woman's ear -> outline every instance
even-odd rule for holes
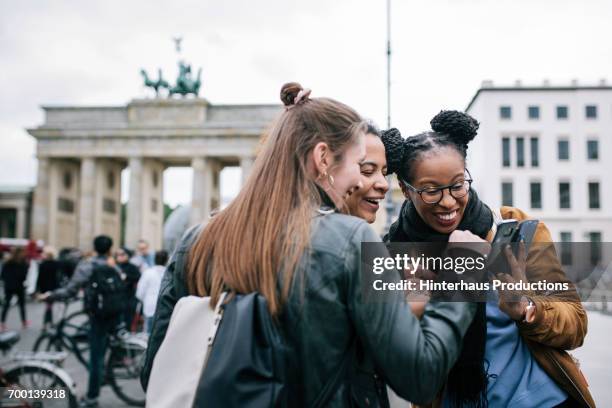
[[[329,146],[323,142],[319,142],[314,147],[312,152],[316,173],[317,171],[317,177],[327,175],[330,165],[331,165],[330,160],[331,155],[330,153]]]

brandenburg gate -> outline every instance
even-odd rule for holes
[[[139,239],[146,239],[155,250],[162,247],[163,205],[163,170],[170,166],[192,166],[193,178],[190,224],[206,220],[210,212],[220,205],[219,175],[224,166],[241,166],[244,177],[250,169],[261,136],[281,110],[280,105],[214,105],[202,98],[157,98],[133,100],[125,106],[109,107],[90,107],[44,106],[44,124],[27,130],[37,141],[38,175],[34,192],[32,218],[32,238],[41,239],[57,248],[70,247],[90,249],[93,238],[99,234],[108,234],[118,245],[121,231],[121,171],[129,167],[129,194],[125,224],[125,244],[133,248]]]

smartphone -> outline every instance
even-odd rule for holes
[[[513,242],[519,243],[523,239],[525,246],[526,252],[528,253],[536,230],[539,222],[538,220],[525,220],[520,223],[518,230],[513,238]],[[517,255],[518,248],[519,247],[515,246],[515,255]]]
[[[502,220],[498,225],[496,233],[491,243],[491,251],[488,256],[488,264],[492,265],[496,263],[502,251],[506,244],[510,244],[512,240],[519,228],[519,224],[517,220],[513,219]]]
[[[528,254],[539,220],[526,220],[519,223],[513,219],[511,220],[505,220],[498,225],[497,232],[492,242],[492,247],[488,263],[490,271],[497,273],[506,273],[510,274],[511,270],[503,253],[506,244],[511,244],[515,256],[518,256],[518,243],[522,240]]]

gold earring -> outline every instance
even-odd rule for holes
[[[328,181],[331,186],[335,185],[334,184],[334,179],[332,175],[328,174],[327,175]]]

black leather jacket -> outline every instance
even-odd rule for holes
[[[337,372],[346,354],[351,353],[350,359],[372,362],[376,370],[400,397],[418,403],[430,402],[442,386],[461,349],[462,339],[474,315],[475,308],[472,304],[430,302],[420,322],[412,313],[402,291],[389,291],[378,293],[375,301],[366,299],[367,290],[363,290],[371,275],[360,271],[361,242],[380,242],[379,238],[364,220],[342,214],[320,211],[313,217],[311,248],[295,278],[289,300],[282,310],[281,322],[290,350],[290,388],[294,397],[295,406],[311,406],[333,374]],[[187,233],[171,258],[163,279],[145,363],[141,377],[142,385],[146,389],[153,359],[165,335],[173,308],[179,298],[188,294],[183,276],[188,250],[199,229],[193,229]],[[348,378],[337,389],[327,406],[348,407],[351,393],[353,404],[361,397],[363,405],[377,406],[376,393],[353,388]],[[398,282],[401,276],[395,270],[375,277],[388,282]],[[380,256],[389,256],[383,246]],[[355,347],[355,339],[360,347]]]

